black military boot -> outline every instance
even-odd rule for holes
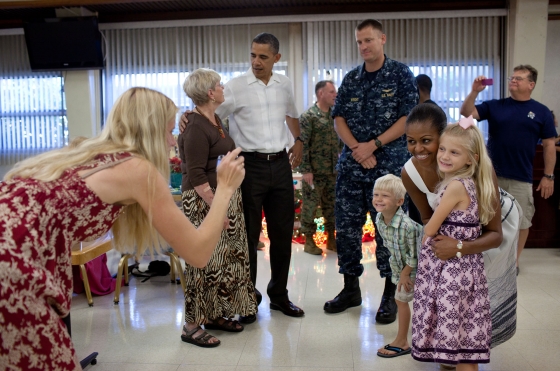
[[[324,306],[324,311],[331,313],[338,313],[343,311],[350,307],[360,306],[362,302],[361,291],[359,285],[359,277],[351,275],[344,274],[344,287],[342,291],[332,300],[326,302]]]
[[[376,322],[383,324],[389,324],[395,321],[397,316],[397,306],[394,298],[396,289],[396,285],[391,282],[391,277],[387,277],[385,282],[385,286],[383,294],[380,305],[375,318]]]

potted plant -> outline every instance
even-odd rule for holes
[[[177,157],[172,157],[169,159],[170,169],[170,184],[172,188],[181,188],[182,178],[181,163],[181,159]]]

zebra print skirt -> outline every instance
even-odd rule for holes
[[[237,314],[245,316],[255,314],[257,310],[257,305],[254,288],[250,276],[247,239],[241,197],[241,192],[239,188],[232,197],[228,209],[229,227],[221,232],[221,237],[206,267],[201,269],[186,264],[185,273],[186,282],[185,299],[185,321],[202,325],[207,321],[222,317],[230,318]],[[193,189],[182,192],[182,204],[184,212],[197,229],[209,212],[209,206]]]

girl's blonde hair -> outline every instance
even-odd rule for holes
[[[467,165],[456,173],[453,177],[467,178],[472,177],[476,186],[479,216],[481,224],[486,225],[495,216],[495,207],[498,200],[493,180],[493,167],[485,146],[484,140],[480,131],[477,127],[473,125],[465,129],[458,124],[450,124],[445,128],[440,139],[448,136],[460,139],[461,146],[466,150],[471,165]],[[443,189],[451,179],[441,182],[438,186],[438,190]],[[443,173],[442,175],[438,168],[439,177],[443,177]]]
[[[13,169],[6,174],[4,181],[16,178],[32,178],[47,182],[56,180],[68,169],[94,162],[95,158],[101,154],[112,154],[122,152],[129,152],[152,163],[165,180],[169,178],[169,150],[166,137],[168,123],[175,119],[178,109],[172,100],[161,93],[147,88],[137,87],[128,90],[118,98],[109,114],[106,124],[99,136],[89,139],[74,141],[67,147],[42,154],[25,160],[15,165]],[[143,254],[147,248],[153,253],[153,248],[160,249],[163,241],[151,223],[152,217],[151,212],[147,213],[136,203],[125,207],[112,227],[114,245],[120,252],[130,252],[135,251],[138,256]],[[147,180],[149,189],[148,204],[151,210],[151,202],[154,198],[156,174],[149,174]]]

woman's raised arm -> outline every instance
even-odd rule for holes
[[[223,158],[217,170],[218,176],[218,184],[210,210],[208,214],[199,228],[195,228],[185,215],[176,205],[170,193],[167,182],[149,162],[144,162],[139,172],[133,197],[148,214],[150,207],[152,212],[152,223],[156,229],[175,251],[179,255],[184,258],[187,263],[198,268],[203,268],[210,258],[219,240],[230,199],[243,180],[245,173],[243,156],[237,157],[242,149],[238,148]],[[148,202],[148,184],[145,180],[149,174],[156,175],[154,196],[150,206]],[[138,181],[144,176],[144,181]]]

